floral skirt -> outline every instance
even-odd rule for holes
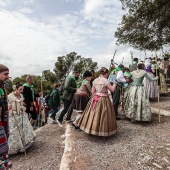
[[[9,148],[9,152],[7,152],[11,155],[14,154],[18,152],[24,152],[24,150],[30,147],[34,140],[36,136],[36,135],[29,121],[28,116],[27,114],[23,114],[23,116],[21,115],[19,116],[15,114],[14,113],[15,119],[11,114],[9,118],[9,123],[10,133],[8,141]]]
[[[129,118],[133,120],[140,121],[151,121],[151,110],[148,96],[146,90],[144,86],[138,86],[132,85],[127,89],[126,90],[124,94],[123,112],[127,118]]]
[[[100,136],[110,136],[116,134],[117,130],[117,126],[115,114],[114,110],[113,105],[110,100],[108,96],[104,97],[96,96],[94,96],[88,103],[86,107],[78,124],[79,128],[89,134]]]

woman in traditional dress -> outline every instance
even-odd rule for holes
[[[23,106],[23,101],[24,99],[22,94],[21,94],[23,91],[23,85],[18,82],[13,86],[14,92],[8,95],[9,114],[9,125],[10,133],[8,141],[9,147],[9,154],[14,154],[18,152],[23,152],[28,148],[30,147],[34,140],[36,136],[32,126],[31,125],[28,118],[28,114],[24,111],[27,109]]]
[[[124,105],[123,111],[126,117],[131,119],[132,122],[141,121],[151,121],[151,110],[150,106],[149,99],[146,88],[144,87],[143,82],[142,84],[144,78],[152,82],[157,80],[158,78],[159,77],[153,78],[149,77],[147,73],[144,69],[144,64],[140,63],[139,65],[138,63],[138,70],[131,72],[133,80],[133,82],[130,87],[130,88],[126,89],[128,90],[128,95],[126,95],[126,99]]]
[[[146,87],[149,98],[154,98],[158,97],[157,85],[156,81],[151,82],[145,78],[144,79],[144,86]],[[145,70],[150,78],[153,79],[151,78],[155,78],[155,75],[153,73],[151,61],[150,59],[146,59],[145,62]]]
[[[90,97],[92,93],[91,90],[92,92],[92,85],[91,83],[92,75],[90,71],[85,71],[85,73],[83,75],[84,78],[83,83],[74,95],[72,106],[74,111],[76,111],[77,115],[75,121],[71,124],[76,127],[75,128],[75,129],[79,129],[78,124],[77,124],[79,120],[81,117],[82,113],[85,109]]]
[[[113,106],[110,99],[109,100],[108,90],[112,91],[113,93],[116,88],[116,84],[118,83],[114,83],[113,86],[111,85],[107,79],[109,72],[107,68],[103,67],[100,70],[100,76],[93,81],[92,92],[93,97],[92,97],[88,103],[84,112],[78,124],[81,130],[85,131],[88,135],[89,134],[100,136],[110,136],[117,133],[117,126],[115,114]]]

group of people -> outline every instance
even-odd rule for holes
[[[13,85],[13,92],[8,95],[7,94],[5,88],[4,88],[6,83],[9,78],[9,71],[8,67],[2,64],[0,64],[0,170],[3,170],[8,169],[12,167],[12,163],[8,160],[10,155],[20,152],[25,152],[26,154],[26,149],[30,147],[32,143],[33,143],[36,136],[35,132],[33,128],[34,123],[37,119],[36,106],[35,108],[34,98],[36,95],[34,92],[33,81],[33,77],[29,75],[26,79],[26,83],[22,85],[19,81],[17,83]]]
[[[149,58],[139,62],[135,57],[127,69],[121,64],[117,65],[112,59],[110,69],[103,67],[99,70],[99,77],[94,77],[94,71],[85,71],[80,81],[79,78],[79,73],[75,70],[67,77],[63,85],[62,96],[59,91],[59,85],[55,84],[54,88],[49,96],[48,105],[51,109],[49,117],[54,121],[56,121],[60,127],[62,127],[64,117],[67,113],[66,122],[71,122],[75,129],[80,129],[89,134],[100,136],[110,136],[116,134],[117,130],[117,120],[121,119],[120,113],[133,122],[144,121],[151,121],[151,110],[149,100],[152,98],[156,98],[161,93],[166,93],[168,92],[166,83],[170,80],[169,74],[170,72],[169,61],[165,58],[164,62],[159,59]],[[33,81],[33,76],[27,76],[25,85],[18,82],[13,85],[13,92],[7,96],[4,86],[9,77],[9,68],[0,63],[0,142],[0,169],[10,168],[12,165],[8,159],[8,154],[14,154],[18,152],[25,152],[27,148],[29,148],[34,141],[36,135],[33,126],[38,122],[37,111],[41,112],[41,107],[37,109],[35,99],[38,96],[40,105],[41,106],[42,93],[36,94],[34,90]],[[56,120],[56,114],[60,107],[61,101],[63,105],[63,108]],[[72,112],[77,112],[74,121],[71,120]],[[120,105],[122,106],[122,110],[120,110]]]
[[[83,76],[81,83],[77,83],[76,79],[80,74],[74,70],[72,74],[68,76],[65,82],[63,95],[61,97],[64,105],[63,109],[60,114],[56,121],[58,125],[62,127],[63,117],[67,112],[66,122],[70,122],[71,118],[72,112],[75,111],[77,115],[74,121],[72,121],[72,125],[77,129],[81,129],[87,133],[99,136],[109,136],[115,134],[117,130],[116,120],[121,119],[122,115],[131,120],[132,123],[142,121],[151,121],[151,111],[150,104],[149,100],[157,97],[162,93],[167,93],[168,91],[166,83],[167,74],[169,70],[169,66],[166,61],[166,58],[163,62],[160,59],[150,58],[145,59],[145,61],[138,61],[138,58],[134,58],[132,62],[129,66],[129,68],[125,68],[122,64],[117,65],[114,61],[111,61],[111,69],[109,70],[104,67],[101,68],[99,77],[95,78],[92,75],[90,71],[86,71]],[[122,106],[122,110],[120,110],[120,105]],[[110,98],[109,90],[111,94]],[[121,114],[118,112],[122,112]]]

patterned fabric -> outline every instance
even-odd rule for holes
[[[130,85],[126,90],[124,94],[124,99],[123,104],[124,102],[123,111],[123,112],[127,118],[129,118],[133,120],[140,121],[151,121],[151,110],[148,95],[146,90],[144,86],[140,86]]]
[[[145,78],[144,77],[144,82],[143,80],[144,85],[147,90],[148,96],[150,98],[156,98],[158,95],[157,86],[157,82],[155,81],[152,82],[148,80]],[[147,73],[150,78],[155,78],[154,74],[152,73]]]
[[[6,154],[4,154],[0,156],[0,170],[6,170],[4,169],[8,170],[7,169],[12,167],[12,165],[13,164],[9,163],[8,155]]]
[[[146,88],[144,87],[142,83],[144,79],[145,78],[150,81],[152,82],[158,80],[155,78],[151,78],[144,70],[140,70],[139,68],[139,70],[132,72],[133,79],[133,83],[127,88],[124,94],[123,104],[124,103],[122,110],[126,117],[136,121],[150,121],[151,119],[151,110],[149,102],[149,99]]]
[[[93,111],[92,107],[94,99],[94,97],[89,101],[83,114],[78,124],[79,127],[84,131],[89,134],[100,136],[110,136],[116,134],[117,130],[117,125],[114,110],[113,106],[108,96],[101,96],[97,102]]]
[[[8,158],[7,160],[8,156],[7,154],[8,150],[8,147],[7,138],[9,134],[9,127],[8,114],[7,97],[6,97],[7,95],[5,89],[1,88],[0,89],[0,169],[3,169],[4,167],[8,167]]]
[[[7,98],[7,94],[5,90],[6,89],[0,88],[3,93],[0,93],[0,116],[1,114],[0,119],[1,122],[2,120],[2,125],[4,128],[7,136],[8,138],[9,133],[9,129],[8,114],[8,109]]]
[[[25,112],[25,108],[23,105],[23,98],[22,94],[20,99],[19,99],[13,94],[15,93],[11,93],[8,97],[9,105],[9,121],[10,133],[8,141],[9,147],[9,154],[14,154],[18,152],[24,152],[24,150],[31,146],[36,136],[36,135],[29,121],[27,113]]]
[[[0,126],[0,155],[8,152],[8,147],[6,134],[3,126]]]
[[[168,89],[165,78],[163,74],[159,73],[160,83],[159,89],[159,93],[168,93]]]

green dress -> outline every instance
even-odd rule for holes
[[[131,72],[133,80],[133,82],[130,87],[126,89],[124,96],[124,102],[123,111],[126,117],[136,121],[151,121],[151,110],[150,106],[149,99],[146,88],[144,87],[143,82],[144,77],[150,81],[154,81],[158,80],[155,78],[151,78],[147,75],[146,71],[142,70],[137,70],[132,72]]]

